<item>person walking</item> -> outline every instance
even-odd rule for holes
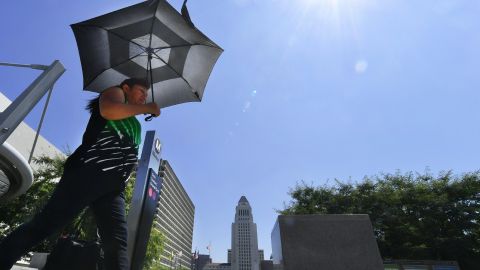
[[[90,101],[87,107],[91,114],[80,146],[67,158],[64,168],[64,173],[44,208],[29,221],[23,224],[0,241],[0,270],[10,270],[14,263],[31,248],[51,234],[60,230],[70,222],[87,207],[91,208],[97,224],[104,252],[104,266],[106,270],[129,270],[129,264],[127,254],[127,227],[125,213],[125,200],[124,195],[125,183],[137,162],[138,150],[141,139],[141,125],[135,116],[142,114],[160,115],[160,109],[156,103],[146,103],[149,85],[146,80],[135,78],[124,80],[119,86],[111,87],[102,92],[98,97]]]

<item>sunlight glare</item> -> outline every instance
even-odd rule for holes
[[[362,21],[362,17],[365,16],[367,9],[375,5],[376,0],[284,0],[293,12],[296,23],[296,34],[303,34],[314,35],[319,34],[323,36],[329,35],[332,36],[352,36],[355,41],[358,35],[357,31],[358,23]]]

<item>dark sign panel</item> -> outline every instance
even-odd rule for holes
[[[132,259],[132,269],[142,269],[151,230],[158,202],[162,184],[162,178],[157,175],[151,167],[148,172],[148,176],[145,191],[144,198],[141,211],[140,220],[135,241],[134,252]]]

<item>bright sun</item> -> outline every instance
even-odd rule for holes
[[[293,0],[287,2],[292,3],[296,3],[297,9],[300,13],[298,13],[300,22],[307,23],[305,22],[317,23],[321,23],[329,25],[333,25],[337,28],[342,28],[347,24],[351,24],[355,22],[367,6],[376,1],[373,0]]]
[[[336,5],[338,2],[338,0],[302,0],[298,1],[301,2],[305,4],[310,6],[321,5],[327,4],[328,5]]]

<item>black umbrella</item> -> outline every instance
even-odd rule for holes
[[[84,89],[96,92],[101,92],[111,86],[116,85],[125,79],[134,77],[139,78],[147,78],[151,84],[152,93],[151,97],[161,108],[186,102],[201,101],[206,84],[213,67],[223,50],[195,27],[189,18],[185,0],[180,15],[166,0],[153,0],[144,2],[85,21],[71,25],[76,39],[82,65],[84,84]]]

